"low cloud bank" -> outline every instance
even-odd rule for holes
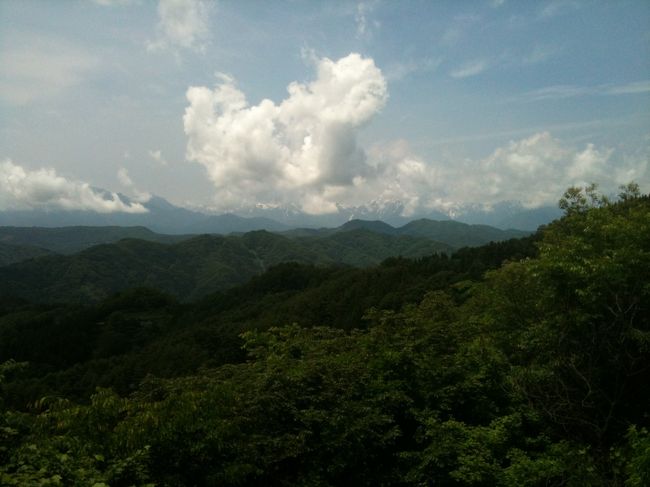
[[[69,180],[57,174],[54,169],[43,168],[36,170],[27,170],[9,160],[0,163],[0,210],[73,210],[92,211],[100,213],[145,213],[149,211],[140,203],[125,203],[116,193],[99,191],[93,188],[87,183]]]

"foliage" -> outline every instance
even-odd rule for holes
[[[630,193],[615,204],[595,194],[581,201],[581,192],[569,194],[566,217],[544,229],[536,255],[520,242],[414,261],[391,259],[378,268],[363,270],[311,268],[294,264],[275,268],[241,288],[215,295],[195,305],[180,305],[169,297],[147,291],[117,297],[99,307],[73,311],[98,317],[135,336],[138,328],[128,328],[129,319],[165,310],[168,324],[152,334],[201,332],[223,338],[226,323],[240,333],[245,359],[218,364],[173,378],[149,377],[127,396],[99,388],[86,404],[64,399],[38,400],[29,413],[2,409],[0,480],[9,485],[143,485],[180,486],[241,485],[584,486],[642,486],[650,481],[649,382],[650,199]],[[315,306],[314,319],[339,321],[348,306],[364,297],[359,288],[374,298],[358,327],[323,327],[307,319],[308,327],[290,323],[295,314]],[[19,303],[8,315],[14,324],[27,315],[52,323],[53,308],[34,310]],[[411,289],[395,296],[398,306],[384,307],[379,296],[395,292],[406,282]],[[267,314],[286,319],[284,326],[261,326]],[[179,324],[190,318],[202,323],[199,328]],[[324,301],[338,298],[345,306],[324,306]],[[188,361],[197,348],[191,347],[181,354]],[[420,295],[418,289],[439,283]],[[511,260],[498,268],[506,254]],[[419,304],[407,304],[415,295]],[[483,281],[479,275],[491,267]]]
[[[199,236],[174,244],[132,239],[125,239],[115,243],[94,246],[73,255],[52,255],[0,267],[0,296],[22,297],[37,302],[98,302],[114,293],[134,287],[144,286],[159,289],[183,300],[194,300],[213,292],[242,284],[273,266],[285,262],[296,262],[308,265],[347,265],[360,267],[378,264],[387,257],[400,256],[415,258],[453,250],[450,246],[424,238],[378,234],[362,230],[358,230],[315,239],[292,239],[262,231],[250,232],[241,236]]]

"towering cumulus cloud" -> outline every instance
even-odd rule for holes
[[[0,163],[0,210],[52,209],[93,211],[100,213],[122,212],[129,213],[144,213],[148,211],[141,203],[124,203],[116,193],[104,193],[94,189],[87,183],[76,181],[71,181],[59,175],[52,169],[26,170],[22,167],[7,160]]]
[[[297,203],[305,212],[318,213],[336,211],[337,196],[364,180],[374,178],[378,169],[367,161],[366,153],[357,143],[357,133],[384,105],[388,96],[385,78],[372,60],[353,53],[337,61],[325,58],[317,61],[317,78],[305,84],[295,82],[288,85],[288,97],[278,104],[266,99],[251,107],[231,77],[221,75],[216,88],[192,87],[187,90],[188,105],[184,117],[184,129],[188,138],[187,158],[203,165],[216,188],[216,202],[223,210],[260,203],[273,204]]]
[[[388,97],[386,79],[371,59],[352,54],[336,61],[325,58],[316,61],[317,75],[315,80],[304,84],[295,82],[288,85],[288,95],[279,105],[268,99],[251,106],[230,76],[221,75],[215,88],[192,87],[187,90],[188,105],[184,117],[188,159],[204,166],[216,190],[216,206],[222,210],[236,210],[260,204],[268,206],[294,205],[311,214],[336,212],[342,206],[400,207],[404,216],[424,214],[432,210],[452,211],[454,207],[467,203],[493,204],[505,200],[517,200],[530,208],[554,203],[569,185],[598,182],[605,191],[615,190],[617,184],[646,180],[647,159],[636,157],[624,161],[615,150],[590,144],[574,147],[544,131],[510,142],[481,159],[425,160],[411,150],[407,141],[402,140],[372,145],[367,152],[357,143],[358,133],[383,107]]]

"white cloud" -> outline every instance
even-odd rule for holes
[[[10,37],[10,42],[3,42],[0,48],[0,98],[8,103],[19,105],[52,98],[82,83],[92,71],[98,68],[100,64],[98,59],[81,48],[60,39],[37,37],[24,38],[19,36]]]
[[[139,203],[145,203],[151,199],[151,194],[147,193],[149,192],[140,191],[136,186],[129,175],[128,171],[125,167],[118,168],[117,176],[118,180],[123,187],[132,194],[134,199]]]
[[[370,19],[370,15],[374,9],[377,2],[375,1],[362,1],[358,2],[355,14],[355,22],[357,27],[356,34],[357,38],[364,39],[368,39],[372,37],[373,30],[380,27],[380,23],[378,21]]]
[[[5,210],[12,209],[16,210],[37,209],[79,210],[106,213],[120,212],[129,213],[144,213],[149,211],[139,203],[124,203],[117,194],[104,192],[93,188],[87,183],[69,180],[56,174],[55,170],[44,168],[32,171],[25,169],[9,160],[6,160],[0,164],[0,209]]]
[[[610,148],[598,148],[592,144],[581,147],[575,147],[553,137],[547,132],[540,132],[523,139],[511,142],[497,149],[487,157],[479,160],[427,161],[413,154],[405,140],[369,149],[369,158],[377,164],[378,176],[357,189],[354,195],[346,195],[354,205],[381,202],[386,203],[402,201],[405,216],[425,213],[431,210],[449,211],[462,204],[471,203],[492,204],[507,200],[518,201],[528,207],[554,205],[567,187],[597,182],[604,191],[615,191],[618,185],[634,180],[644,186],[648,184],[648,154],[641,152],[633,155],[617,154]]]
[[[642,80],[644,81],[633,82],[621,85],[603,87],[603,94],[612,95],[636,94],[641,93],[646,93],[650,92],[650,80]]]
[[[632,179],[646,181],[647,155],[625,159],[611,149],[588,144],[582,147],[569,145],[543,131],[500,147],[485,159],[446,161],[426,160],[414,153],[406,141],[375,145],[366,151],[357,142],[358,131],[379,113],[388,96],[385,78],[371,59],[351,54],[335,62],[327,58],[316,60],[317,76],[311,83],[290,83],[288,97],[278,104],[266,99],[255,105],[250,105],[231,77],[222,74],[216,88],[192,87],[186,92],[189,103],[184,116],[184,129],[188,138],[187,158],[204,166],[215,188],[215,205],[218,210],[236,210],[262,205],[267,206],[294,205],[311,214],[336,212],[340,206],[353,207],[368,205],[378,208],[400,202],[406,216],[433,210],[448,210],[461,203],[494,203],[505,200],[518,200],[530,207],[555,203],[567,186],[596,182],[609,190]]]
[[[158,12],[159,22],[157,27],[158,35],[154,41],[150,41],[147,45],[148,50],[154,51],[180,47],[200,51],[204,49],[209,33],[208,23],[210,11],[210,5],[205,0],[159,0],[157,11]]]
[[[335,204],[349,190],[361,185],[364,180],[375,178],[377,169],[367,161],[366,153],[357,143],[357,132],[383,108],[388,95],[385,78],[372,60],[354,53],[336,61],[325,58],[317,62],[317,79],[305,84],[294,82],[287,87],[289,96],[278,104],[266,99],[251,107],[231,78],[223,77],[214,89],[203,87],[190,87],[186,93],[189,103],[184,116],[184,128],[188,139],[187,158],[203,165],[216,188],[216,204],[224,209],[257,204],[283,204],[294,202],[307,212],[320,213],[335,211]]]
[[[159,164],[163,166],[167,166],[168,162],[167,161],[162,154],[161,150],[149,150],[148,153],[151,158]]]
[[[96,4],[104,7],[121,6],[128,5],[133,3],[137,0],[91,0]]]
[[[371,160],[379,161],[379,176],[357,191],[357,198],[387,203],[397,201],[402,202],[405,216],[425,213],[431,210],[449,211],[462,204],[477,203],[488,205],[504,201],[519,201],[527,207],[538,207],[544,205],[554,205],[567,187],[597,182],[605,191],[615,191],[618,185],[634,180],[644,185],[648,183],[647,169],[648,161],[647,153],[639,153],[632,156],[618,155],[611,148],[598,148],[591,144],[581,147],[571,146],[553,137],[547,132],[540,132],[524,139],[513,141],[497,149],[486,158],[477,160],[468,159],[450,162],[426,161],[412,153],[405,141],[374,147],[368,152]],[[364,204],[357,199],[355,205]]]
[[[580,4],[574,0],[551,0],[542,7],[539,13],[539,17],[543,19],[548,19],[569,11],[575,10],[580,8]]]
[[[423,58],[418,60],[406,60],[394,63],[388,66],[385,71],[385,76],[388,81],[400,81],[415,73],[431,73],[437,70],[443,61],[442,58]]]
[[[597,181],[606,190],[615,189],[618,185],[629,181],[628,176],[632,173],[641,179],[645,178],[646,164],[642,158],[629,161],[625,164],[614,158],[614,151],[609,148],[597,148],[591,143],[582,148],[570,146],[553,137],[547,132],[541,132],[518,141],[513,141],[503,147],[496,149],[489,157],[477,162],[466,161],[457,168],[458,183],[455,190],[466,201],[489,203],[505,200],[518,200],[531,208],[546,204],[554,204],[565,189],[572,185],[582,185]]]
[[[488,64],[487,60],[483,59],[479,59],[468,62],[456,69],[450,72],[450,76],[454,78],[463,78],[475,76],[483,72],[488,68]]]
[[[530,53],[523,58],[523,64],[529,65],[542,63],[554,57],[560,50],[560,49],[554,46],[546,45],[536,45]]]
[[[650,92],[650,79],[617,85],[580,86],[576,85],[556,85],[542,88],[519,95],[513,98],[518,101],[531,102],[553,100],[558,100],[568,98],[587,96],[607,96],[630,95],[646,93]]]

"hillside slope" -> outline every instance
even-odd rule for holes
[[[199,236],[172,245],[129,238],[112,244],[98,245],[73,255],[63,256],[49,256],[0,268],[0,297],[7,296],[18,297],[43,302],[83,302],[100,300],[115,292],[132,287],[147,286],[162,290],[184,300],[197,298],[211,292],[241,284],[272,266],[284,262],[297,262],[302,264],[363,266],[374,265],[391,256],[416,257],[451,251],[451,247],[430,240],[399,236],[395,237],[363,231],[347,232],[317,239],[291,239],[264,231],[257,231],[238,236]]]

